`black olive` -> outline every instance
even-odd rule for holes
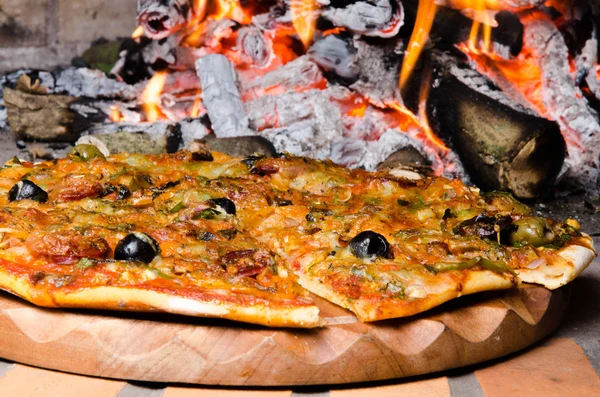
[[[159,244],[151,237],[144,233],[134,232],[129,234],[117,244],[114,255],[114,259],[118,260],[133,261],[137,261],[145,263],[150,263],[160,252]]]
[[[377,257],[390,258],[390,246],[385,237],[372,231],[365,231],[360,233],[351,240],[349,246],[353,255],[359,258],[370,258]]]
[[[28,180],[20,181],[11,188],[9,192],[9,201],[16,201],[26,199],[30,199],[42,203],[48,201],[48,194],[42,189],[38,186],[32,182]]]
[[[212,162],[214,159],[213,155],[207,150],[202,150],[204,151],[200,151],[194,152],[192,154],[192,160],[195,161],[201,161]]]
[[[236,214],[236,207],[234,202],[229,199],[225,198],[215,198],[217,199],[212,199],[208,201],[226,212],[227,214],[234,215]]]
[[[117,193],[116,198],[118,200],[122,200],[130,197],[131,195],[131,191],[126,186],[120,185]]]

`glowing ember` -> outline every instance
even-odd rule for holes
[[[419,3],[415,25],[408,45],[405,54],[401,71],[399,85],[402,90],[404,88],[418,60],[424,46],[429,37],[429,33],[431,29],[437,8],[434,0],[420,0]]]
[[[120,110],[117,106],[113,105],[111,106],[110,107],[111,113],[110,117],[111,121],[115,122],[119,122],[124,120],[124,118],[120,111]]]
[[[145,32],[144,33],[144,29],[142,26],[138,26],[134,31],[131,36],[132,39],[137,39],[143,36]]]
[[[290,8],[292,19],[292,23],[300,39],[306,48],[308,48],[312,42],[315,30],[317,15],[317,11],[319,7],[315,0],[290,0]]]
[[[366,101],[364,101],[357,107],[356,107],[348,112],[347,114],[352,117],[358,117],[360,118],[364,117],[366,111],[368,107]]]
[[[158,120],[161,115],[160,105],[161,101],[160,98],[167,76],[166,72],[159,72],[154,75],[145,88],[141,96],[142,106],[145,112],[147,121],[152,122]]]

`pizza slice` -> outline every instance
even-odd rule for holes
[[[315,327],[320,325],[318,309],[277,257],[264,245],[243,232],[238,225],[236,205],[257,205],[264,201],[259,192],[251,193],[246,189],[242,198],[238,186],[208,179],[180,169],[194,166],[206,173],[205,161],[194,162],[187,156],[144,157],[124,155],[107,159],[98,156],[91,159],[69,158],[53,163],[36,164],[13,162],[0,171],[0,287],[41,306],[125,310],[163,311],[180,314],[223,318],[270,326]],[[218,165],[220,172],[225,172],[226,165]]]
[[[273,188],[275,196],[284,197],[287,205],[264,208],[247,227],[248,232],[280,255],[297,275],[302,286],[312,292],[354,312],[363,322],[405,316],[421,312],[454,298],[471,293],[512,288],[523,282],[539,283],[553,290],[574,279],[591,261],[595,255],[591,238],[579,232],[572,226],[531,215],[531,210],[508,195],[500,193],[483,195],[456,180],[452,181],[441,178],[412,181],[396,178],[390,175],[348,170],[331,164],[290,157],[286,159],[262,159],[254,163],[253,168],[275,170],[264,177]]]

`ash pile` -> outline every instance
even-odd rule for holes
[[[234,155],[292,153],[370,170],[386,168],[403,175],[432,174],[462,178],[486,189],[509,190],[522,199],[531,199],[557,192],[587,191],[591,196],[600,191],[600,126],[599,122],[600,96],[597,31],[600,26],[600,7],[593,1],[498,0],[493,2],[462,0],[293,0],[139,0],[138,27],[131,38],[98,44],[67,68],[51,71],[24,70],[0,76],[0,129],[7,128],[30,148],[30,142],[51,142],[52,148],[84,141],[104,145],[106,150],[160,153],[202,145]],[[53,151],[35,155],[54,156]]]

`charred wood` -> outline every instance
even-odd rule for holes
[[[525,24],[524,44],[531,49],[541,71],[542,79],[542,98],[543,104],[550,118],[558,121],[569,146],[569,156],[566,163],[570,168],[568,173],[569,179],[588,191],[596,191],[600,189],[598,178],[600,171],[600,126],[598,115],[590,109],[586,100],[577,86],[570,70],[568,55],[568,49],[562,36],[552,21],[541,19],[536,19]]]
[[[330,7],[324,10],[321,15],[335,25],[340,27],[344,27],[357,34],[374,37],[388,38],[396,36],[404,23],[404,10],[401,2],[397,0],[372,0],[368,1],[360,1],[348,4],[347,6],[338,8],[334,7]],[[321,4],[330,2],[321,0]]]
[[[244,106],[241,99],[241,95],[236,82],[236,74],[233,66],[225,56],[216,54],[211,54],[199,59],[196,63],[196,68],[202,87],[202,98],[212,125],[213,130],[217,137],[223,138],[250,135],[255,133],[249,129],[248,118],[245,113]]]
[[[459,154],[467,171],[475,183],[487,189],[504,190],[512,191],[518,198],[533,199],[550,192],[562,167],[565,156],[566,146],[557,124],[535,115],[515,104],[510,105],[510,99],[499,100],[500,91],[486,90],[481,89],[483,78],[473,73],[459,73],[460,69],[439,65],[439,74],[432,89],[428,105],[428,112],[431,125],[436,134],[451,143],[451,147]]]
[[[155,40],[163,39],[187,27],[187,26],[192,19],[194,14],[193,0],[138,0],[138,14],[137,19],[139,24],[144,30],[144,34],[148,37]]]
[[[275,156],[277,153],[273,144],[263,137],[259,136],[252,136],[233,138],[218,138],[213,134],[211,134],[198,141],[211,151],[221,152],[233,157],[246,157],[255,154],[271,157]]]
[[[251,100],[266,95],[274,95],[293,90],[307,90],[318,86],[323,83],[324,78],[318,66],[306,56],[302,56],[276,69],[261,76],[251,79],[245,78],[241,80],[242,96],[245,101]]]

